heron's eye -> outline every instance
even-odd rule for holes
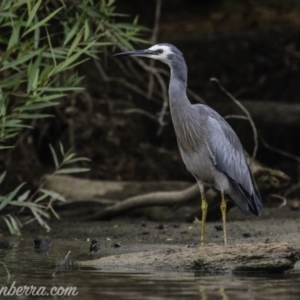
[[[157,52],[157,54],[162,54],[163,52],[163,50],[162,49],[158,49]]]

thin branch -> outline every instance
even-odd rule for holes
[[[157,78],[162,90],[163,100],[163,104],[160,112],[158,117],[158,121],[160,125],[160,126],[157,132],[157,135],[160,135],[164,126],[165,126],[164,118],[167,112],[168,107],[169,103],[168,100],[167,89],[166,85],[161,76],[157,76]]]
[[[286,198],[280,195],[276,194],[270,194],[269,196],[280,199],[281,201],[282,199],[282,203],[277,207],[279,209],[286,205],[287,203],[287,202]]]
[[[223,93],[225,93],[235,104],[239,106],[242,111],[244,112],[248,119],[253,131],[254,147],[252,155],[250,165],[254,159],[255,159],[258,147],[258,136],[256,127],[254,122],[249,112],[233,95],[227,91],[219,81],[217,78],[211,78],[210,80],[217,83],[217,84]]]
[[[121,84],[125,86],[138,94],[142,95],[143,97],[147,97],[147,95],[143,90],[138,88],[135,84],[130,84],[132,83],[128,82],[122,78],[116,78],[107,76],[107,75],[99,62],[95,59],[94,58],[94,62],[97,69],[102,78],[105,82],[116,82]]]
[[[187,88],[187,94],[189,95],[193,98],[198,102],[204,104],[206,103],[204,99],[198,95],[192,90],[189,88]]]
[[[132,108],[130,109],[116,110],[115,113],[130,114],[135,114],[133,113],[145,115],[146,116],[153,120],[156,120],[154,121],[158,122],[157,117],[149,113],[148,112],[141,109],[136,108]]]
[[[152,44],[156,44],[159,27],[159,23],[161,12],[161,0],[156,0],[156,7],[154,21],[154,25],[152,33],[151,40],[150,38]],[[154,77],[152,73],[149,74],[149,79],[147,97],[149,99],[151,99],[153,93],[154,81]],[[150,66],[153,67],[154,67],[155,63],[154,59],[150,61]]]
[[[248,118],[246,116],[238,115],[228,115],[223,118],[225,119],[231,119],[229,118],[240,119],[247,120],[248,122]]]
[[[7,274],[7,282],[9,282],[11,277],[10,273],[6,265],[3,261],[0,261],[0,264],[2,264],[6,270]]]
[[[300,188],[300,182],[298,182],[298,183],[292,186],[287,190],[285,191],[284,196],[286,197],[292,193],[293,192]]]
[[[260,140],[263,146],[267,149],[274,152],[286,157],[294,160],[300,163],[300,157],[287,152],[283,150],[277,149],[277,148],[272,146],[266,142],[262,136],[260,136]]]
[[[65,265],[69,256],[71,252],[70,250],[69,250],[66,255],[64,259],[60,262],[52,275],[52,277],[55,277],[57,272]]]

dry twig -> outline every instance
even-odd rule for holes
[[[11,277],[10,273],[6,265],[3,261],[0,261],[0,264],[2,264],[6,270],[7,274],[7,282],[9,282]]]
[[[300,163],[300,157],[292,154],[285,151],[272,146],[266,142],[264,138],[261,136],[260,135],[260,140],[263,146],[267,149],[274,152],[286,157],[294,160]]]

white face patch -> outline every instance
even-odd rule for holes
[[[168,58],[167,58],[169,54],[173,54],[170,47],[165,45],[158,45],[160,44],[150,47],[149,50],[155,51],[160,50],[164,51],[160,54],[151,56],[151,58],[162,61],[163,62],[167,64],[169,64],[169,62]]]

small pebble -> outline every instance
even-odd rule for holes
[[[196,246],[193,242],[192,244],[188,244],[188,246],[186,247],[191,248],[195,248]]]
[[[96,240],[92,240],[91,242],[90,249],[89,247],[90,252],[95,252],[99,251],[100,247],[98,244],[98,241]]]
[[[113,246],[115,247],[113,248],[118,248],[123,246],[119,243],[115,243]]]
[[[290,210],[294,211],[298,211],[300,208],[299,201],[295,201],[291,203],[290,206]]]
[[[250,233],[244,233],[243,236],[244,238],[248,238],[252,236],[251,235]]]
[[[165,229],[169,226],[165,224],[161,224],[156,228],[160,230]]]
[[[51,240],[50,239],[38,237],[39,238],[35,238],[33,242],[34,246],[34,249],[38,250],[42,250],[44,251],[48,250],[51,244]]]
[[[215,225],[214,228],[218,231],[222,231],[223,230],[223,226],[221,225]]]
[[[4,241],[0,241],[0,249],[7,249],[11,248],[11,247],[9,243],[9,242]]]

